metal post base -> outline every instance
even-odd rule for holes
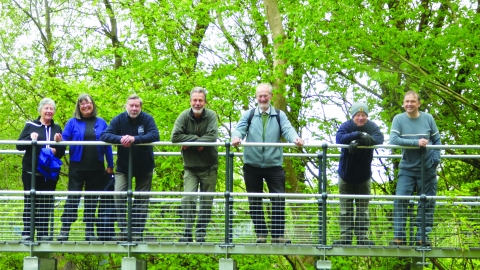
[[[328,260],[320,260],[316,261],[316,268],[317,270],[321,270],[332,269],[332,262]]]
[[[123,257],[122,260],[121,269],[124,270],[147,270],[147,264],[145,260],[137,260],[136,258],[132,257]]]
[[[24,260],[24,265],[23,270],[57,270],[57,260],[54,258],[40,258],[35,256],[33,257],[25,257]]]
[[[228,258],[221,258],[219,262],[219,270],[235,270],[237,269],[237,265],[235,260]]]

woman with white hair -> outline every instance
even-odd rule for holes
[[[50,148],[55,157],[60,158],[65,154],[65,146],[57,145],[54,143],[55,136],[59,136],[62,132],[61,127],[53,122],[53,118],[56,108],[55,102],[49,98],[43,98],[38,105],[38,111],[40,115],[36,120],[31,121],[27,121],[18,139],[18,140],[37,141],[52,141],[52,145],[42,145],[37,147],[37,162],[42,148]],[[22,162],[22,179],[24,191],[29,191],[33,190],[40,191],[55,191],[58,179],[48,179],[36,169],[35,176],[35,181],[32,187],[32,175],[33,171],[32,164],[32,145],[16,145],[17,150],[24,150],[25,152]],[[54,240],[48,235],[49,223],[48,225],[49,216],[53,208],[54,199],[52,195],[35,195],[35,226],[37,233],[37,241],[49,241]],[[30,224],[31,212],[31,195],[25,195],[24,200],[23,222],[24,226],[22,233],[22,241],[32,241],[31,236],[31,228]]]

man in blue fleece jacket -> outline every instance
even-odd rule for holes
[[[246,142],[262,142],[279,143],[281,137],[290,142],[294,143],[298,146],[302,146],[305,142],[300,138],[283,111],[277,111],[270,103],[272,96],[272,87],[268,84],[260,84],[256,90],[256,97],[258,105],[249,125],[250,110],[245,112],[237,124],[236,128],[232,134],[232,146],[238,146],[246,135]],[[247,192],[259,193],[263,193],[263,179],[266,182],[270,193],[285,193],[285,173],[282,167],[283,157],[283,152],[281,147],[246,147],[244,150],[244,179]],[[270,199],[272,200],[272,222],[271,231],[272,243],[285,244],[292,242],[284,236],[285,218],[284,214],[285,202],[285,198],[279,198],[275,197]],[[262,201],[262,197],[249,197],[250,211],[250,215],[253,221],[258,243],[266,243],[266,238],[268,234],[267,226],[265,220]],[[278,112],[280,114],[278,123],[277,118]]]
[[[374,149],[361,148],[357,149],[357,145],[366,146],[370,146],[384,143],[384,136],[377,125],[368,119],[369,110],[366,104],[362,103],[354,103],[351,108],[351,119],[343,123],[338,130],[336,136],[336,144],[349,144],[349,148],[342,148],[341,153],[338,171],[339,176],[338,183],[340,194],[366,195],[370,195],[371,187],[371,177],[372,173],[371,166]],[[354,199],[346,199],[342,198],[340,201],[340,220],[341,238],[333,243],[335,245],[351,245],[353,235],[356,235],[357,241],[357,245],[374,245],[375,243],[368,238],[369,220],[369,213],[368,211],[369,199],[355,199],[355,210],[354,207]]]

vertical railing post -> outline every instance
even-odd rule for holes
[[[37,161],[37,149],[38,145],[36,140],[32,140],[32,170],[30,196],[30,241],[34,241],[35,233],[35,224],[36,214],[35,216],[36,210],[36,183]]]
[[[225,198],[225,230],[224,239],[225,245],[229,245],[232,241],[232,231],[233,225],[231,219],[233,215],[233,199],[230,194],[233,190],[233,163],[234,153],[231,152],[231,145],[229,141],[225,142],[226,152],[226,189],[224,194]]]
[[[425,247],[426,242],[425,221],[426,215],[425,210],[427,202],[427,200],[425,192],[425,163],[426,149],[425,147],[421,147],[421,188],[422,192],[420,196],[420,201],[422,206],[420,210],[421,212],[421,230],[422,232],[421,237],[422,247]]]
[[[323,244],[323,233],[324,235],[323,226],[323,214],[322,216],[323,210],[322,212],[323,207],[323,203],[322,198],[318,198],[317,200],[318,208],[318,212],[319,240],[319,244]],[[318,194],[323,194],[322,184],[323,166],[323,153],[319,153],[317,154],[318,164]]]
[[[130,242],[132,241],[132,222],[133,196],[132,183],[133,171],[132,173],[133,167],[133,149],[134,145],[132,145],[132,146],[128,148],[128,173],[127,177],[128,181],[127,198],[127,241]]]
[[[327,159],[327,149],[328,145],[324,142],[322,145],[322,176],[321,174],[322,180],[321,186],[322,202],[322,240],[321,244],[326,246],[327,230],[327,200],[328,196],[327,191],[327,176],[326,171],[327,163],[326,165]]]
[[[414,200],[409,200],[408,205],[407,214],[408,212],[409,224],[409,240],[407,245],[413,245],[415,236],[414,233],[414,225],[415,221],[414,210],[415,204]]]

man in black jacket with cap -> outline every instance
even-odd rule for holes
[[[354,103],[351,108],[352,119],[343,123],[338,130],[336,136],[336,144],[349,144],[349,148],[342,148],[341,153],[338,171],[339,176],[338,183],[340,194],[363,195],[370,195],[372,173],[371,168],[374,149],[357,148],[357,146],[370,146],[384,143],[384,136],[377,125],[373,122],[368,120],[368,115],[369,111],[367,105],[362,103]],[[340,219],[341,238],[333,243],[335,245],[351,245],[354,233],[357,238],[357,245],[375,245],[375,243],[368,238],[369,218],[368,207],[369,199],[355,199],[355,213],[354,210],[354,199],[346,199],[342,198],[340,201]]]

